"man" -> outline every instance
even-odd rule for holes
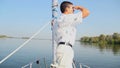
[[[53,23],[55,34],[54,32],[54,37],[56,42],[58,46],[57,47],[56,55],[57,59],[57,64],[58,64],[57,68],[73,68],[72,66],[74,54],[74,52],[72,48],[73,44],[74,45],[76,33],[76,29],[75,26],[80,23],[82,22],[82,18],[84,18],[88,16],[89,15],[89,11],[85,8],[80,6],[73,6],[73,4],[72,3],[68,1],[65,1],[61,3],[60,8],[60,9],[62,13],[62,15],[58,18],[56,23]],[[79,12],[74,14],[75,9],[76,10],[79,10]]]

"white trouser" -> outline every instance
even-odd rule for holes
[[[57,58],[57,62],[58,66],[57,68],[73,68],[72,64],[73,62],[74,52],[72,48],[73,47],[71,47],[68,45],[60,44],[57,48],[56,54]]]

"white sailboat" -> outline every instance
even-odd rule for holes
[[[53,61],[51,65],[47,66],[46,65],[45,57],[44,60],[44,67],[47,68],[56,68],[56,54],[55,56],[56,52],[56,46],[57,46],[54,41],[54,34],[53,36],[54,30],[52,28],[52,46],[53,50],[52,48],[53,52],[52,50],[53,54]],[[52,20],[54,20],[54,23],[56,21],[58,12],[57,7],[58,9],[58,0],[52,0]],[[37,61],[30,63],[22,67],[23,68],[25,68],[29,66],[31,68],[32,68],[32,64],[34,63],[39,64],[39,60],[38,59]],[[77,62],[78,65],[79,63],[78,67],[79,68],[90,68],[90,67],[81,63],[80,63]],[[76,63],[74,60],[73,64],[73,68],[77,68]]]
[[[39,66],[39,68],[42,68],[44,68],[40,66],[42,65],[40,65],[41,62],[39,61],[43,60],[43,63],[45,64],[41,64],[45,66],[44,67],[45,68],[56,68],[56,54],[55,56],[56,52],[56,46],[57,46],[54,41],[54,36],[53,35],[54,31],[52,28],[52,46],[53,50],[52,48],[53,52],[52,50],[53,56],[53,60],[51,64],[47,66],[46,60],[44,57],[44,59],[37,60],[29,63],[21,67],[22,68],[34,68],[33,65],[34,64],[38,64]],[[37,32],[26,41],[22,44],[16,49],[11,53],[3,59],[0,61],[0,65],[1,64],[6,60],[9,58],[24,46],[30,41],[44,29],[50,22],[46,24]],[[58,4],[58,0],[52,0],[52,20],[54,20],[54,22],[55,22],[57,18],[57,15],[58,11],[57,13]],[[91,68],[89,66],[79,63],[78,63],[74,61],[73,64],[73,68]],[[76,65],[77,65],[77,66],[76,67]]]

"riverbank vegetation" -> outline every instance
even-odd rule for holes
[[[0,38],[7,38],[9,36],[5,35],[0,35]]]
[[[5,35],[0,35],[0,39],[8,39],[6,38],[13,39],[30,39],[30,37],[18,37]],[[32,40],[52,40],[48,38],[46,38],[48,39],[44,38],[32,38]]]
[[[102,34],[99,36],[91,37],[85,36],[80,39],[81,42],[90,43],[104,44],[120,44],[120,34],[118,33],[114,33],[111,35],[106,35]]]

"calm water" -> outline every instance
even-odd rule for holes
[[[76,42],[74,48],[73,46],[75,53],[75,59],[76,61],[87,65],[91,67],[92,68],[120,68],[120,45],[101,45],[101,46],[89,44],[81,44],[80,42]],[[3,63],[0,66],[0,68],[21,68],[22,66],[34,61],[38,59],[40,59],[40,63],[42,64],[44,60],[43,58],[46,58],[47,64],[48,66],[51,63],[52,59],[52,50],[51,41],[49,40],[32,40],[31,42],[26,45],[16,53]],[[1,60],[5,57],[15,49],[26,40],[18,39],[0,39],[0,60]],[[36,66],[38,65],[33,64]],[[40,67],[43,68],[45,67]]]

